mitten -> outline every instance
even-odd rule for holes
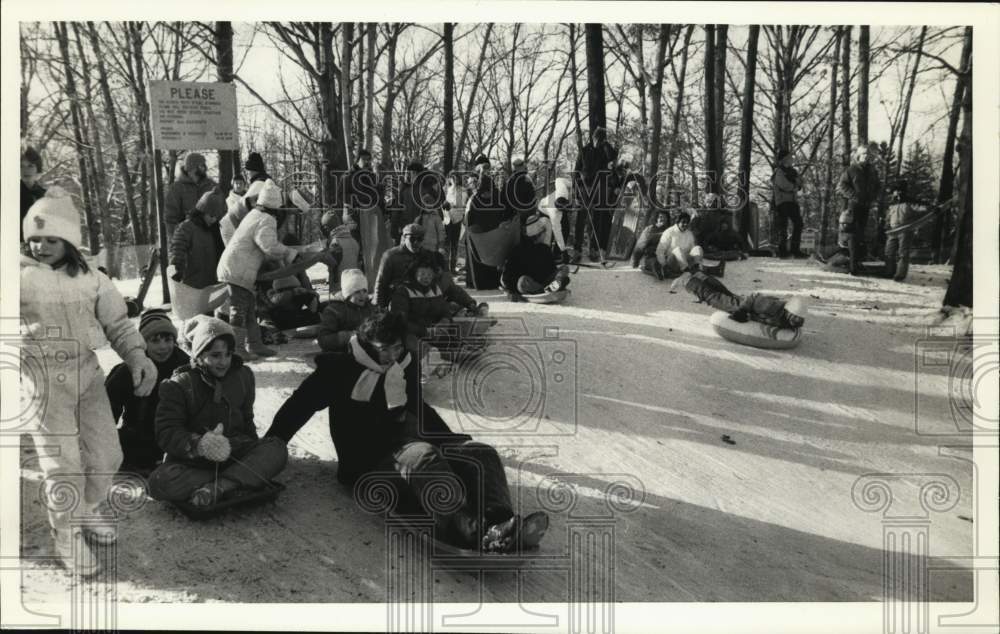
[[[231,451],[231,446],[229,440],[223,434],[223,427],[221,423],[213,430],[203,435],[198,442],[196,450],[199,455],[215,462],[224,462],[229,458]]]
[[[149,395],[155,387],[158,374],[157,369],[152,360],[148,358],[143,350],[136,349],[131,352],[125,361],[131,371],[134,390],[134,394],[139,397],[144,397]]]

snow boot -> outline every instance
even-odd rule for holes
[[[117,542],[116,515],[105,500],[94,508],[93,513],[95,520],[85,525],[82,528],[84,536],[94,543],[100,545],[109,545]]]
[[[54,529],[52,533],[54,548],[54,554],[59,561],[69,572],[78,574],[82,577],[91,577],[100,571],[100,561],[91,548],[83,538],[83,534],[78,528]]]
[[[260,357],[251,350],[247,341],[247,329],[235,327],[233,329],[236,343],[235,350],[241,357],[245,361],[254,361],[259,359]]]
[[[265,346],[261,330],[259,324],[254,321],[247,329],[247,350],[260,357],[271,357],[277,354],[274,350]]]

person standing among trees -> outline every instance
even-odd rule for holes
[[[215,188],[216,184],[207,174],[207,166],[204,156],[196,152],[190,152],[186,156],[178,177],[168,189],[164,199],[164,220],[166,227],[166,242],[170,243],[177,226],[185,220],[188,211],[194,209],[201,196]]]
[[[851,274],[859,273],[861,260],[866,254],[865,241],[866,229],[871,206],[877,199],[880,187],[879,177],[876,169],[870,160],[873,144],[859,146],[854,155],[854,163],[847,167],[839,180],[838,191],[845,200],[849,230],[847,237],[847,248],[849,252]]]
[[[33,204],[44,196],[46,190],[38,182],[42,169],[42,159],[39,153],[31,146],[27,146],[20,157],[20,218],[22,222]],[[22,226],[20,238],[22,243],[24,242],[24,234]]]
[[[797,193],[801,188],[801,177],[792,165],[792,157],[789,150],[781,150],[778,154],[775,168],[771,179],[775,212],[775,229],[778,241],[777,248],[778,257],[786,258],[790,255],[796,258],[803,258],[807,256],[800,251],[800,245],[803,223],[800,207],[797,198]],[[787,227],[789,220],[792,224],[792,231],[789,250]]]
[[[589,215],[593,224],[597,249],[606,252],[608,239],[610,234],[614,200],[611,199],[611,176],[618,158],[618,152],[607,140],[607,130],[599,126],[592,130],[590,143],[580,148],[574,170],[574,177],[580,208],[576,220],[573,263],[579,262],[586,233]],[[598,261],[598,251],[591,245],[589,256],[591,261]]]

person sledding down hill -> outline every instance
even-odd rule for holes
[[[398,493],[396,513],[422,512],[434,521],[435,539],[459,547],[503,554],[537,546],[548,528],[548,516],[540,510],[523,517],[514,512],[503,463],[494,447],[452,431],[438,413],[421,398],[417,365],[403,343],[407,325],[400,314],[379,312],[362,324],[345,353],[325,353],[316,357],[316,369],[280,407],[265,437],[290,441],[317,411],[330,407],[330,430],[337,455],[337,481],[354,489],[359,500],[366,499],[371,486],[389,485]],[[432,503],[439,498],[433,491],[445,491],[453,502],[446,510]]]
[[[685,283],[685,289],[697,297],[699,301],[706,303],[712,307],[729,313],[731,319],[738,322],[756,321],[767,325],[785,329],[797,329],[803,325],[806,308],[804,300],[796,296],[786,301],[774,296],[757,293],[742,296],[734,294],[718,280],[701,272],[694,272]]]
[[[570,279],[568,266],[559,264],[550,244],[552,233],[551,224],[546,217],[536,213],[529,217],[529,221],[525,224],[520,242],[511,250],[501,269],[500,288],[505,291],[511,301],[520,302],[535,298],[544,299],[548,303],[561,300],[561,296],[555,295],[568,286]]]

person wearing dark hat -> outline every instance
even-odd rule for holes
[[[251,152],[247,160],[244,165],[244,168],[247,172],[249,178],[248,185],[258,181],[264,182],[272,177],[266,171],[262,156],[256,152]]]
[[[174,268],[171,278],[175,281],[195,289],[203,289],[218,282],[216,269],[225,247],[220,233],[219,222],[227,212],[225,201],[221,193],[214,190],[204,194],[189,213],[187,219],[177,227],[170,243],[169,264]]]
[[[176,370],[171,378],[160,384],[155,421],[156,440],[166,453],[165,461],[149,477],[149,493],[154,499],[170,502],[186,502],[199,507],[211,507],[237,489],[253,490],[265,487],[284,467],[287,461],[287,448],[284,442],[275,438],[259,439],[254,420],[255,375],[235,352],[235,337],[231,327],[220,319],[199,315],[185,323],[184,335],[191,347],[191,363]]]
[[[800,245],[803,222],[800,208],[797,198],[797,192],[802,188],[800,176],[793,166],[791,153],[787,150],[781,150],[778,154],[775,168],[771,179],[775,212],[775,232],[777,236],[777,253],[779,257],[789,257],[803,258],[807,256],[800,251]],[[792,231],[789,249],[789,241],[787,233],[787,226],[790,220],[792,224]]]
[[[185,157],[183,163],[179,169],[179,175],[166,191],[164,198],[164,222],[166,226],[167,245],[170,243],[177,226],[184,221],[188,211],[194,208],[201,196],[217,187],[215,181],[208,177],[206,160],[202,154],[195,152],[189,152]]]
[[[425,251],[423,245],[425,230],[421,225],[412,223],[405,226],[402,231],[401,244],[384,252],[376,280],[374,302],[380,308],[388,308],[392,298],[395,287],[405,281],[413,259],[417,253]],[[464,290],[453,283],[445,256],[438,252],[428,252],[440,263],[440,278],[438,282],[441,287],[450,291],[450,287],[455,286],[455,290],[462,299],[460,303],[467,304],[472,301]]]
[[[159,402],[159,393],[156,388],[145,397],[135,396],[133,388],[130,369],[124,362],[113,368],[106,379],[105,384],[114,420],[121,423],[118,434],[123,454],[123,462],[120,471],[137,473],[147,477],[162,460],[164,452],[156,442],[155,427],[156,410]],[[140,315],[139,330],[146,342],[146,354],[157,369],[156,385],[170,378],[176,369],[190,364],[190,357],[177,346],[177,330],[164,308],[149,308]]]
[[[27,146],[20,157],[20,218],[22,222],[33,204],[44,196],[46,189],[39,184],[39,179],[42,169],[42,159],[39,153],[31,146]],[[20,237],[21,243],[25,241],[22,227]]]
[[[496,449],[465,434],[453,432],[434,408],[422,400],[419,365],[405,346],[406,320],[397,313],[379,312],[366,320],[349,340],[347,352],[317,355],[316,368],[281,406],[265,436],[290,441],[316,412],[329,407],[330,432],[337,452],[337,480],[365,496],[374,487],[390,486],[399,493],[399,505],[392,510],[401,513],[424,513],[433,517],[436,539],[465,548],[481,548],[488,552],[507,552],[536,547],[548,529],[548,516],[541,510],[522,516],[515,513],[503,463]],[[454,504],[445,509],[435,503],[434,490],[454,492]]]
[[[579,150],[574,172],[574,179],[580,208],[577,214],[574,243],[574,260],[579,261],[589,225],[593,224],[594,238],[597,249],[606,253],[610,234],[612,214],[615,202],[612,198],[611,178],[618,158],[618,152],[607,140],[607,130],[599,126],[593,129],[590,142]],[[598,260],[598,251],[592,246],[590,250],[590,259],[594,261]]]
[[[405,180],[400,184],[398,195],[389,210],[390,234],[394,243],[398,243],[401,237],[402,228],[406,225],[415,222],[421,213],[424,189],[430,186],[430,180],[425,172],[424,165],[417,161],[412,161],[407,166],[407,172]]]
[[[527,166],[524,158],[518,157],[513,160],[511,165],[512,169],[511,175],[504,185],[504,199],[507,206],[520,217],[522,224],[538,209],[538,202],[534,186],[527,171]]]

